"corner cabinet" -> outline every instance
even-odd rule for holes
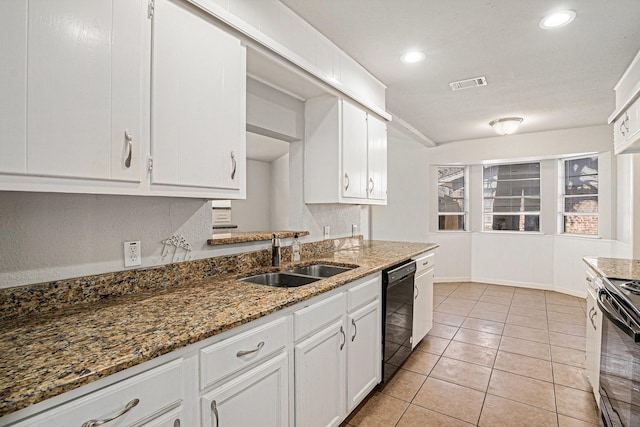
[[[331,96],[324,96],[307,100],[305,106],[304,179],[304,195],[306,203],[325,203],[370,204],[385,205],[387,197],[387,135],[385,122],[348,102]]]
[[[80,0],[59,1],[0,1],[0,32],[2,39],[11,41],[0,46],[3,65],[0,69],[0,99],[2,113],[0,117],[0,190],[89,192],[100,189],[117,191],[136,190],[141,180],[142,98],[144,80],[143,51],[144,30],[149,24],[146,14],[147,0],[118,0],[91,2]]]
[[[152,32],[151,103],[151,191],[185,191],[189,188],[196,192],[200,191],[211,197],[245,198],[246,150],[245,136],[246,108],[246,50],[239,39],[222,30],[214,18],[186,2],[178,0],[154,0]]]

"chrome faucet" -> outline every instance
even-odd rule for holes
[[[272,266],[280,266],[281,260],[281,254],[280,239],[276,237],[276,233],[273,233],[272,242]]]

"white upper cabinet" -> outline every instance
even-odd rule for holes
[[[245,168],[246,84],[246,52],[240,41],[217,26],[214,19],[184,1],[156,0],[153,21],[152,78],[152,117],[151,150],[153,165],[150,184],[200,188],[213,197],[219,195],[231,198],[244,197]],[[232,190],[219,193],[215,190]]]
[[[609,124],[613,123],[614,143],[614,148],[615,154],[621,154],[636,153],[640,152],[640,50],[615,87],[616,109],[613,114],[609,117]]]
[[[146,1],[118,0],[88,2],[84,0],[3,0],[0,4],[0,36],[7,42],[0,45],[3,65],[0,69],[0,130],[2,137],[0,148],[0,172],[25,176],[140,182],[140,159],[142,56]],[[47,189],[33,180],[31,190]],[[8,186],[3,179],[0,183],[1,189],[20,189]]]
[[[369,114],[360,108],[340,99],[330,96],[324,96],[307,100],[305,107],[305,122],[304,187],[306,203],[386,204],[386,193],[387,139],[385,122]]]
[[[387,196],[387,132],[386,123],[372,115],[367,115],[368,142],[368,173],[367,186],[368,198],[386,202]]]

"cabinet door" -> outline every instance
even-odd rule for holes
[[[295,346],[295,426],[316,427],[337,426],[344,415],[346,398],[345,394],[346,336],[342,318]]]
[[[346,198],[359,198],[366,199],[367,195],[367,129],[366,112],[346,102],[341,101],[342,109],[342,196]]]
[[[288,353],[283,352],[252,370],[230,381],[202,397],[202,425],[209,427],[269,426],[282,427],[289,425],[288,413]]]
[[[416,276],[415,281],[414,307],[413,320],[412,349],[416,347],[433,326],[433,283],[434,273],[433,269],[429,269]]]
[[[146,2],[139,0],[86,1],[82,0],[32,1],[9,0],[0,2],[1,32],[3,39],[12,41],[0,45],[0,53],[6,66],[0,67],[2,110],[0,125],[4,141],[0,148],[0,171],[31,175],[109,180],[139,181],[141,112],[142,44]]]
[[[596,402],[599,404],[599,383],[600,361],[601,339],[602,314],[595,299],[595,296],[590,288],[587,287],[588,291],[587,298],[586,340],[586,373],[595,395]]]
[[[151,144],[153,161],[152,184],[225,189],[240,189],[245,177],[245,131],[246,65],[245,49],[237,39],[216,26],[214,19],[184,1],[156,0],[153,22],[152,101],[152,127]]]
[[[367,187],[369,199],[382,200],[386,200],[387,192],[387,131],[385,122],[371,115],[367,115],[368,139],[368,178]]]
[[[348,412],[352,411],[380,381],[381,377],[381,318],[379,300],[373,302],[348,316],[348,326],[351,332],[348,338],[347,383]]]

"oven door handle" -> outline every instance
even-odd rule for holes
[[[635,342],[640,342],[640,329],[636,328],[628,324],[615,313],[613,307],[610,302],[605,299],[608,294],[606,290],[600,289],[598,293],[598,299],[597,303],[604,315],[626,334],[633,338]]]

